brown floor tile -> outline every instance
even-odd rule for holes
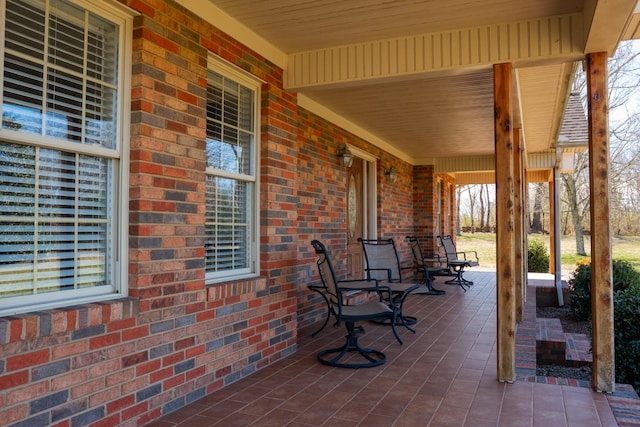
[[[276,409],[256,420],[252,425],[252,427],[280,427],[288,425],[294,418],[298,416],[298,413],[288,411],[280,409]]]
[[[451,406],[441,405],[436,412],[433,417],[431,421],[431,425],[438,426],[462,426],[467,418],[467,411],[455,406]]]
[[[533,414],[533,427],[566,427],[567,425],[564,411],[557,411],[548,409],[550,410],[535,410]]]
[[[497,382],[495,302],[495,272],[470,272],[469,276],[477,283],[466,293],[457,287],[445,285],[437,279],[436,286],[446,290],[448,294],[442,296],[410,295],[405,304],[405,311],[418,317],[415,335],[403,328],[397,328],[405,343],[399,346],[389,327],[364,322],[366,333],[362,338],[362,343],[385,352],[388,358],[387,363],[379,367],[357,370],[333,368],[320,364],[316,358],[317,351],[340,346],[344,343],[345,326],[334,327],[330,324],[315,337],[309,336],[319,325],[313,325],[298,332],[298,352],[167,416],[150,424],[151,427],[246,426],[308,427],[333,425],[377,427],[463,426],[476,427],[495,426],[564,427],[615,426],[615,420],[606,396],[585,388],[521,382],[508,384]]]

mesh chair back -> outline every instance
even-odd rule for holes
[[[342,297],[330,258],[323,243],[317,240],[313,240],[311,243],[319,257],[317,263],[321,279],[326,290],[328,299],[331,305],[337,310],[342,306]]]
[[[448,236],[438,236],[438,240],[439,239],[445,251],[446,256],[448,261],[457,261],[458,257],[456,249],[451,236],[447,235]]]
[[[424,257],[422,253],[421,247],[417,238],[409,235],[409,240],[414,260],[418,268],[424,268]]]
[[[393,239],[376,240],[362,239],[360,237],[359,241],[361,242],[366,261],[367,279],[370,280],[374,279],[382,281],[395,282],[402,282],[401,272],[397,250]]]

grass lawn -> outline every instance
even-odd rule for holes
[[[496,251],[495,244],[496,236],[492,233],[464,233],[457,237],[457,249],[460,251],[477,251],[480,261],[480,268],[496,269]],[[612,238],[613,259],[623,259],[629,261],[638,270],[640,270],[640,237],[634,237],[623,236]],[[576,262],[588,257],[580,256],[576,255],[575,236],[562,236],[561,241],[561,259],[562,271],[568,273],[574,271]],[[549,248],[549,235],[538,235],[530,234],[528,240],[539,239]],[[585,248],[588,254],[590,253],[590,237],[585,235]]]

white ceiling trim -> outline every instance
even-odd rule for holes
[[[508,23],[489,25],[457,30],[428,33],[411,36],[313,50],[291,54],[285,77],[287,89],[298,89],[314,87],[328,88],[380,79],[418,77],[427,73],[485,68],[494,64],[508,62],[523,64],[543,58],[565,62],[569,59],[575,60],[583,56],[584,40],[582,12]]]
[[[585,2],[585,6],[584,10],[585,14],[584,24],[585,32],[588,36],[585,46],[585,53],[607,52],[612,57],[619,43],[623,38],[633,18],[632,13],[637,10],[638,0],[590,0]]]

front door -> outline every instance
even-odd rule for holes
[[[347,169],[347,223],[347,279],[363,279],[363,266],[364,262],[362,246],[357,239],[363,237],[364,229],[364,160],[355,156],[352,166]]]

